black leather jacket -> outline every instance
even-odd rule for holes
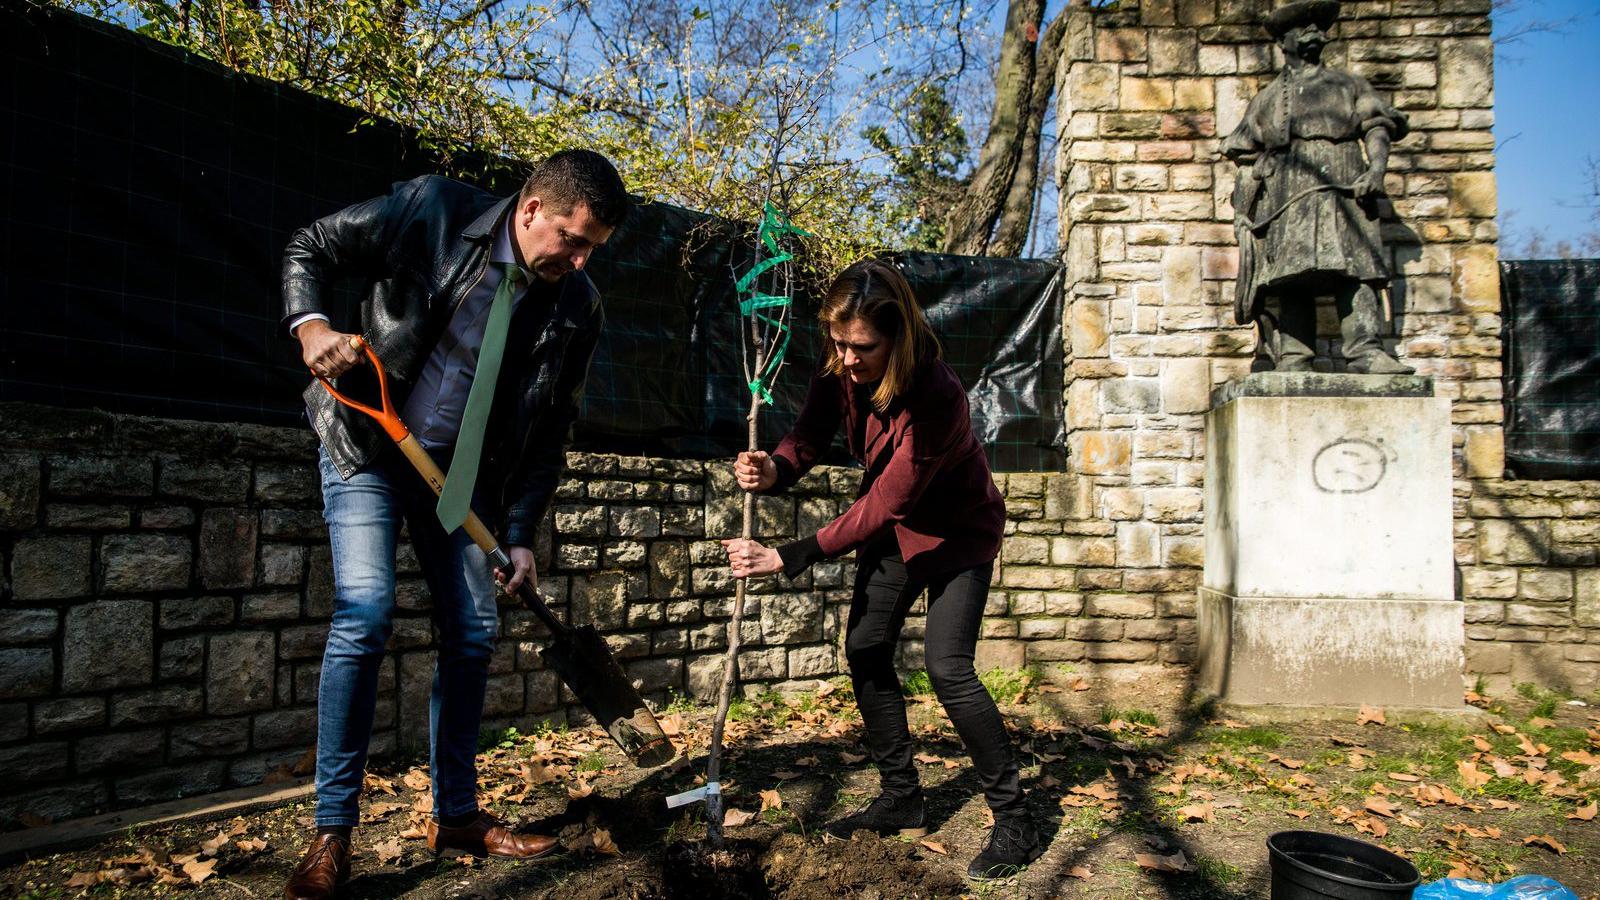
[[[367,283],[361,302],[361,329],[388,371],[392,403],[401,409],[453,311],[485,270],[496,233],[511,205],[511,198],[496,198],[476,188],[436,175],[395,184],[389,194],[346,208],[296,231],[285,250],[283,272],[284,329],[298,315],[311,312],[330,313],[323,300],[328,285],[339,278],[361,278]],[[510,545],[532,546],[536,529],[550,504],[565,463],[564,452],[577,416],[587,370],[604,321],[598,292],[587,276],[577,271],[554,285],[535,284],[514,314],[487,428],[474,507]],[[339,473],[347,479],[390,441],[371,420],[339,405],[314,380],[304,393],[308,418]],[[338,379],[341,390],[376,402],[377,389],[370,367],[359,366]]]

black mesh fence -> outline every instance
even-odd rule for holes
[[[1522,260],[1501,262],[1504,353],[1506,467],[1516,477],[1543,479],[1600,479],[1600,260]]]
[[[359,125],[363,114],[293,89],[236,73],[131,32],[73,14],[0,0],[0,126],[5,129],[0,211],[0,398],[152,415],[276,424],[300,421],[299,393],[308,381],[294,344],[278,335],[281,251],[293,229],[439,165],[398,125]],[[669,205],[648,203],[590,264],[607,307],[607,327],[594,364],[576,442],[579,449],[695,457],[727,456],[743,445],[749,398],[739,364],[734,273],[752,262],[750,229]],[[1049,261],[969,258],[916,253],[898,257],[971,395],[975,425],[999,471],[1057,470],[1064,466],[1060,268]],[[818,349],[810,299],[799,297],[791,357],[763,422],[764,441],[776,441],[793,420]],[[517,165],[502,160],[479,166],[475,183],[508,194],[521,181]],[[359,284],[340,288],[335,315],[351,323]]]

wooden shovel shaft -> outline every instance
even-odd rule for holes
[[[414,435],[409,434],[395,443],[437,496],[443,490],[445,475]],[[499,569],[509,569],[512,565],[509,555],[470,508],[462,528],[474,542],[489,558],[492,565]],[[568,628],[546,605],[530,579],[524,579],[516,594],[555,636],[564,634]]]

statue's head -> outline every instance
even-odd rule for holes
[[[1318,61],[1329,38],[1329,33],[1338,18],[1339,8],[1338,0],[1295,0],[1273,11],[1265,18],[1264,25],[1286,54],[1312,62]]]

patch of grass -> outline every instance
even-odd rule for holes
[[[677,713],[689,713],[697,708],[697,704],[686,693],[681,693],[674,688],[668,689],[670,699],[669,703],[661,711],[666,714]]]
[[[1243,878],[1243,870],[1239,867],[1225,861],[1206,856],[1196,856],[1193,861],[1196,876],[1218,885],[1223,885],[1238,881]]]
[[[979,679],[996,703],[1009,704],[1018,702],[1029,686],[1038,683],[1042,677],[1042,670],[1037,666],[1021,669],[993,668],[979,675]]]
[[[514,725],[501,730],[490,729],[480,732],[477,750],[481,753],[497,747],[503,749],[511,749],[525,737],[518,730]]]
[[[1531,717],[1541,717],[1548,718],[1554,714],[1559,701],[1555,696],[1549,696],[1542,700],[1534,706],[1530,714]]]
[[[918,669],[907,674],[902,681],[902,693],[909,697],[926,696],[934,693],[931,679],[926,670]]]
[[[1156,715],[1148,711],[1136,708],[1120,709],[1113,707],[1105,707],[1101,713],[1101,723],[1106,724],[1119,719],[1126,722],[1151,726],[1159,726],[1159,720]]]
[[[1218,728],[1206,734],[1203,738],[1215,746],[1238,750],[1253,748],[1272,750],[1280,747],[1287,741],[1287,736],[1281,731],[1265,726],[1250,726],[1240,729]]]
[[[755,703],[742,697],[733,697],[730,702],[728,713],[729,719],[736,721],[746,721],[756,719],[759,715],[760,711]]]
[[[608,761],[603,753],[596,751],[588,754],[579,761],[576,767],[577,772],[598,772],[606,768]]]

